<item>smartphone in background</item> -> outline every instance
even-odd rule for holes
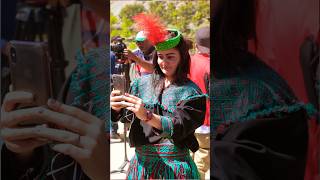
[[[14,91],[24,91],[32,93],[34,96],[34,102],[30,104],[21,104],[16,108],[21,108],[37,106],[46,106],[48,99],[52,97],[53,93],[51,73],[51,61],[49,56],[47,43],[41,42],[15,41],[10,41],[10,54],[9,58],[10,62],[10,73],[11,77],[12,87]]]
[[[120,90],[121,95],[122,95],[127,91],[126,84],[126,79],[124,75],[116,74],[112,74],[112,81],[113,89],[116,90]]]

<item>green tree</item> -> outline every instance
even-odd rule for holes
[[[111,11],[110,16],[110,27],[111,31],[110,36],[113,37],[120,34],[120,32],[117,26],[118,26],[119,22],[119,20]]]
[[[132,17],[139,13],[143,12],[147,11],[146,10],[143,4],[139,4],[138,3],[134,4],[129,4],[123,7],[120,12],[119,15],[119,16],[121,20],[124,19],[132,19]]]
[[[152,1],[148,3],[148,7],[149,12],[153,13],[160,17],[163,22],[169,27],[176,28],[183,32],[185,36],[193,37],[195,30],[201,26],[205,25],[209,25],[210,9],[210,1],[206,0],[201,0],[197,1]]]
[[[195,13],[193,17],[192,18],[192,23],[196,25],[195,26],[209,25],[210,21],[210,2],[204,1],[199,1],[195,7]]]
[[[111,36],[121,35],[120,36],[125,38],[126,39],[125,42],[130,50],[136,48],[136,44],[129,40],[131,40],[131,39],[135,34],[133,27],[133,22],[132,17],[139,13],[143,12],[147,11],[146,10],[143,4],[139,4],[137,3],[135,4],[129,4],[123,7],[120,12],[119,15],[119,21],[114,20],[118,17],[112,17],[111,15],[111,21],[114,21],[112,22],[110,22],[111,24]],[[114,22],[115,22],[115,24],[112,24]]]
[[[112,14],[114,13],[110,12],[110,23],[111,27],[112,27],[118,23],[119,21],[117,17]]]

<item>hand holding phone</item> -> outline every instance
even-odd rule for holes
[[[17,108],[19,109],[22,108],[40,106],[46,106],[48,99],[52,97],[51,69],[50,58],[48,51],[47,43],[39,42],[17,41],[10,41],[10,72],[12,84],[12,91],[21,91],[28,92],[33,94],[33,101],[31,102],[18,104]],[[41,124],[36,120],[25,122],[27,124]]]

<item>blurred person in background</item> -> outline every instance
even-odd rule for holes
[[[209,94],[210,70],[210,27],[202,27],[196,31],[195,38],[195,42],[196,54],[191,56],[190,73],[190,80],[191,80],[200,87],[201,91],[205,94]],[[205,173],[209,170],[210,166],[210,107],[210,103],[209,98],[206,103],[206,112],[205,119],[203,125],[196,129],[195,135],[199,143],[199,150],[194,153],[194,160],[197,166],[200,173],[201,179],[204,180],[205,178]]]
[[[132,52],[128,49],[125,50],[125,52],[126,58],[132,62],[130,69],[130,75],[131,81],[136,78],[144,75],[151,74],[154,70],[154,68],[151,60],[155,49],[153,45],[151,43],[146,37],[146,36],[143,31],[139,31],[141,32],[138,32],[135,38],[136,46],[137,44],[138,48]]]

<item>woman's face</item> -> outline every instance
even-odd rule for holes
[[[168,50],[160,51],[157,52],[158,58],[158,60],[157,61],[159,65],[161,70],[167,78],[174,78],[175,73],[178,66],[180,62],[181,58],[179,51],[177,49],[173,48]]]

